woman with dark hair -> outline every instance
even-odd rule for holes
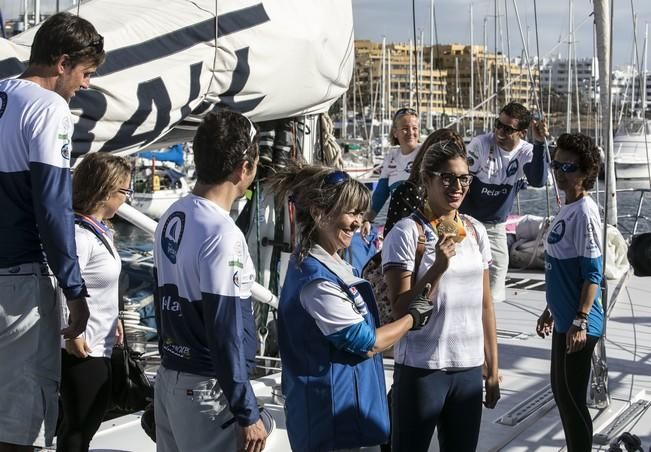
[[[561,418],[569,452],[591,450],[593,428],[592,420],[586,405],[586,394],[590,371],[592,352],[603,331],[604,316],[600,290],[603,272],[600,234],[601,224],[598,207],[587,192],[592,189],[597,178],[600,164],[600,154],[592,139],[582,134],[562,134],[557,141],[557,148],[550,166],[555,173],[558,188],[565,193],[565,204],[554,219],[545,242],[546,293],[547,305],[537,322],[536,331],[540,337],[552,336],[551,371],[551,386]]]
[[[459,214],[458,210],[474,177],[469,172],[465,148],[453,141],[432,143],[426,150],[419,171],[419,182],[425,193],[423,208],[398,222],[386,236],[382,252],[383,269],[394,318],[403,315],[407,302],[431,284],[432,319],[422,330],[407,333],[394,347],[395,366],[392,395],[392,451],[427,452],[436,427],[441,451],[474,451],[477,445],[482,409],[482,365],[486,363],[487,373],[485,383],[486,396],[484,406],[493,409],[499,398],[498,363],[495,318],[490,294],[488,268],[491,257],[487,233],[482,224],[470,217]],[[416,259],[420,227],[425,231],[425,249],[418,264]]]
[[[392,145],[398,147],[389,151],[385,156],[381,173],[372,197],[370,209],[365,215],[364,223],[361,233],[363,237],[367,236],[370,230],[370,224],[375,218],[400,182],[408,178],[415,158],[416,158],[420,135],[419,117],[417,111],[412,108],[401,108],[395,112],[390,133],[390,141]]]
[[[122,342],[122,330],[118,321],[118,281],[121,269],[121,261],[113,242],[112,231],[108,222],[131,194],[131,167],[124,158],[106,154],[94,153],[84,158],[74,172],[73,181],[73,208],[75,212],[75,235],[77,254],[82,276],[86,284],[89,296],[87,300],[90,314],[85,332],[77,338],[65,340],[62,352],[62,380],[61,384],[62,420],[57,439],[57,451],[66,452],[88,451],[90,441],[101,423],[111,401],[111,355],[114,344]],[[63,319],[67,319],[67,312],[64,312]]]
[[[453,142],[461,149],[465,149],[462,137],[456,132],[450,129],[443,128],[432,132],[421,146],[413,162],[409,178],[398,185],[391,197],[383,233],[386,236],[393,226],[401,219],[409,215],[415,211],[423,207],[424,192],[419,182],[420,176],[420,167],[426,150],[434,143],[449,140]]]
[[[388,439],[389,421],[381,352],[392,345],[409,330],[415,330],[425,326],[432,308],[426,296],[415,296],[404,304],[404,314],[391,323],[377,329],[378,314],[372,290],[368,282],[357,277],[351,267],[338,254],[349,246],[354,232],[360,227],[363,213],[367,211],[370,195],[367,188],[344,172],[318,166],[292,167],[272,177],[275,191],[282,196],[288,194],[295,206],[296,220],[300,228],[300,244],[291,258],[280,298],[278,314],[279,344],[283,367],[282,386],[285,397],[287,431],[292,449],[300,451],[328,451],[380,445]],[[418,295],[430,289],[424,285]]]

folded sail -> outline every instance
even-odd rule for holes
[[[91,89],[77,94],[70,104],[76,121],[72,153],[77,156],[94,151],[106,151],[121,154],[131,153],[157,142],[157,147],[191,139],[200,117],[217,106],[241,111],[255,121],[261,121],[324,112],[348,87],[353,67],[353,39],[352,7],[350,0],[282,0],[254,1],[232,0],[164,0],[92,0],[81,5],[80,15],[92,22],[105,39],[107,59],[91,82]],[[0,79],[18,76],[25,66],[36,29],[31,29],[9,40],[0,39]]]

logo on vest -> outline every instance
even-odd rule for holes
[[[565,231],[565,221],[560,219],[554,226],[550,232],[548,238],[548,244],[555,244],[559,242],[563,238]]]
[[[162,237],[161,242],[162,250],[166,257],[174,264],[176,264],[176,260],[177,254],[184,230],[185,220],[185,214],[182,212],[174,212],[166,221],[161,235]]]

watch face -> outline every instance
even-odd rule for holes
[[[587,321],[579,319],[575,319],[572,323],[572,325],[582,330],[586,330],[587,328]]]

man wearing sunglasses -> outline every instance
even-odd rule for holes
[[[529,185],[540,187],[546,185],[547,171],[544,153],[544,138],[548,132],[543,121],[534,121],[533,130],[534,145],[524,141],[533,115],[521,104],[512,102],[503,107],[495,121],[494,132],[475,137],[468,146],[468,161],[470,172],[474,177],[467,195],[459,211],[479,219],[486,227],[491,244],[492,263],[490,267],[490,283],[493,300],[497,302],[505,300],[505,282],[509,259],[505,223],[514,203],[517,192]]]

